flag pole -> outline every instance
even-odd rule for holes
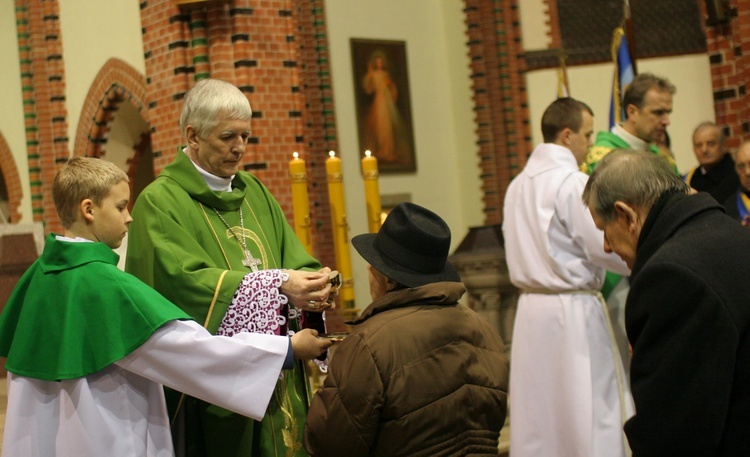
[[[558,98],[570,97],[570,93],[569,80],[568,80],[566,64],[567,58],[567,53],[564,47],[561,47],[558,51],[558,59],[559,63],[558,68]]]
[[[635,31],[630,8],[630,0],[624,0],[623,4],[624,12],[624,27],[625,35],[628,45],[629,52],[634,74],[638,74],[636,64],[636,50]]]

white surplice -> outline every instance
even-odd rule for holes
[[[81,378],[52,382],[8,374],[8,403],[2,450],[3,457],[58,457],[103,456],[112,457],[173,456],[173,448],[162,384],[190,395],[258,420],[262,419],[272,395],[289,348],[288,337],[259,334],[243,333],[231,338],[211,335],[195,321],[171,321],[160,328],[143,345],[123,359],[94,374]]]
[[[513,332],[510,379],[511,455],[515,457],[602,457],[627,455],[621,424],[633,413],[631,397],[603,303],[596,295],[602,285],[606,269],[628,275],[628,268],[618,257],[603,251],[603,233],[597,229],[581,197],[588,176],[580,172],[574,156],[567,148],[548,143],[536,146],[522,172],[511,182],[505,198],[503,229],[507,262],[512,283],[521,290]]]

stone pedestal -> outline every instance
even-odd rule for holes
[[[484,317],[497,329],[503,340],[507,353],[510,354],[513,326],[518,296],[518,290],[511,284],[505,257],[504,242],[500,224],[469,228],[469,232],[453,254],[449,259],[456,268],[467,288],[468,305]]]

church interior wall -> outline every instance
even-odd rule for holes
[[[350,45],[350,38],[406,41],[417,167],[415,173],[381,174],[380,187],[382,195],[408,199],[438,211],[454,229],[454,249],[471,226],[482,225],[485,217],[480,162],[469,55],[467,51],[466,5],[483,3],[469,0],[364,0],[326,0],[324,4],[335,108],[337,150],[343,161],[350,237],[367,230],[363,185],[360,172],[358,144]],[[148,78],[144,45],[147,36],[154,44],[169,27],[151,27],[144,36],[143,5],[133,1],[58,0],[64,72],[67,148],[71,155],[87,97],[100,68],[111,58],[117,58]],[[714,113],[717,67],[710,62],[708,53],[638,60],[639,71],[650,71],[668,77],[678,87],[670,133],[679,168],[684,173],[695,165],[690,139],[693,127],[703,120],[727,119],[728,113]],[[19,209],[23,221],[31,222],[37,209],[32,209],[21,78],[15,6],[29,1],[0,0],[0,83],[0,99],[5,109],[0,113],[0,130],[18,168],[23,196]],[[569,66],[570,94],[590,104],[597,115],[595,130],[605,130],[611,90],[612,63]],[[528,106],[514,111],[517,118],[527,112],[533,145],[541,141],[538,123],[543,110],[556,95],[557,79],[556,69],[532,70],[525,77]],[[519,9],[524,51],[550,47],[551,33],[546,11],[548,0],[527,0],[510,3]],[[126,161],[137,135],[123,128],[128,113],[119,113],[107,135],[105,151],[113,161]],[[150,86],[149,107],[159,98],[159,113],[153,112],[160,129],[167,125],[175,131],[176,111],[165,112],[164,101],[171,101],[184,90],[169,81]],[[364,264],[353,251],[357,304],[369,302]],[[273,188],[283,189],[286,159],[272,159],[269,172],[259,172],[273,179]],[[176,67],[163,65],[152,80],[163,80],[163,73],[185,85],[194,74],[175,74]],[[159,129],[156,152],[173,151],[176,140]],[[286,157],[285,151],[259,149],[266,161],[271,153]],[[168,0],[148,2],[157,15],[155,4],[172,5]],[[172,157],[156,157],[160,169]],[[282,191],[280,201],[288,206],[288,190]],[[729,43],[725,46],[729,54],[738,52]],[[266,116],[257,125],[272,121]],[[260,105],[254,108],[270,113]]]
[[[59,0],[60,8],[62,38],[66,78],[66,96],[68,112],[68,136],[71,140],[69,147],[72,153],[80,116],[90,88],[100,70],[110,58],[115,57],[125,62],[141,74],[145,75],[139,4],[135,1],[116,1],[104,2],[96,0]]]
[[[380,174],[380,194],[407,194],[411,201],[429,208],[441,215],[448,222],[453,234],[453,249],[462,240],[470,226],[482,224],[481,199],[478,180],[479,171],[472,112],[468,60],[466,50],[461,0],[433,1],[427,9],[423,0],[333,0],[326,3],[338,132],[347,192],[347,210],[351,236],[368,231],[358,153],[358,142],[354,98],[359,82],[353,81],[350,45],[350,38],[405,41],[414,131],[417,168],[416,173],[398,174]],[[353,251],[352,259],[358,303],[367,303],[368,283],[364,261]],[[424,14],[428,10],[434,14]]]

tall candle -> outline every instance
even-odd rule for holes
[[[365,191],[365,196],[367,208],[368,225],[370,233],[375,233],[379,231],[381,224],[381,214],[382,210],[381,201],[379,190],[379,175],[377,159],[367,150],[361,162]]]
[[[312,245],[308,190],[307,185],[306,166],[306,162],[300,158],[298,153],[294,151],[293,158],[289,163],[289,165],[295,232],[308,253],[312,254],[313,245]]]
[[[343,184],[343,177],[341,160],[335,156],[334,151],[329,151],[329,157],[326,161],[326,167],[329,198],[333,230],[333,237],[337,270],[342,274],[342,284],[339,294],[345,308],[353,307],[354,296],[352,272],[348,235]]]

